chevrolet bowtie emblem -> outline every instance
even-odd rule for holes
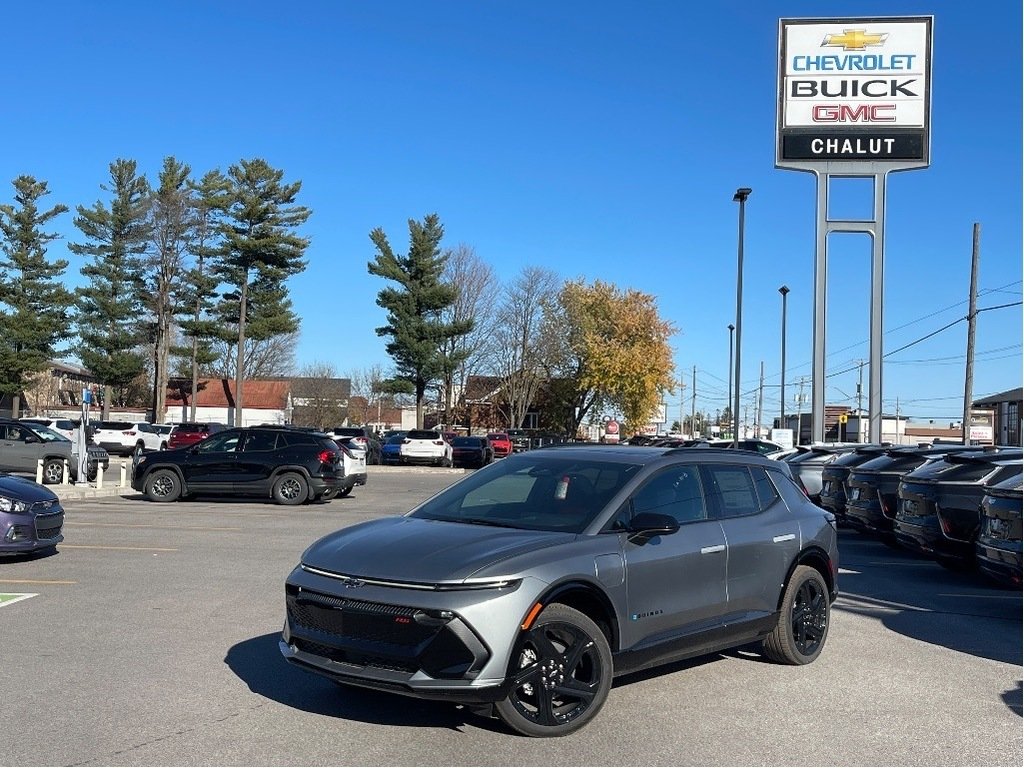
[[[341,582],[345,588],[357,588],[362,586],[366,583],[364,581],[354,578],[346,577],[341,580]]]
[[[889,33],[867,33],[865,29],[845,29],[843,34],[827,34],[824,38],[821,46],[841,47],[845,50],[864,50],[868,46],[881,46],[887,39]]]

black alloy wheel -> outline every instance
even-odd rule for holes
[[[516,731],[525,735],[541,737],[566,735],[582,727],[598,713],[607,698],[612,678],[612,657],[606,637],[599,627],[585,615],[567,606],[553,603],[543,610],[532,627],[523,632],[513,658],[509,698],[497,703],[496,708],[502,720]]]
[[[279,504],[288,505],[295,505],[304,503],[307,499],[309,490],[308,485],[302,475],[294,472],[286,472],[279,476],[274,484],[272,493],[274,501]]]
[[[173,470],[161,468],[152,471],[146,478],[144,486],[144,492],[151,501],[160,503],[173,502],[181,495],[181,484],[177,475]]]
[[[766,656],[777,662],[795,665],[807,664],[815,660],[822,650],[828,633],[830,604],[827,586],[820,572],[808,566],[799,566],[795,570],[786,588],[776,628],[765,638],[763,648]]]

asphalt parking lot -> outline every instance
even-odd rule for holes
[[[373,472],[367,485],[331,503],[290,508],[249,500],[200,501],[161,505],[120,497],[68,501],[64,544],[52,556],[0,560],[0,593],[35,596],[0,603],[1,687],[5,694],[0,763],[18,765],[1022,765],[1021,593],[990,588],[981,578],[958,575],[850,531],[841,535],[841,597],[834,607],[828,644],[818,662],[799,668],[768,664],[752,649],[708,656],[618,680],[603,710],[589,727],[561,740],[530,740],[453,705],[350,690],[285,664],[276,646],[284,615],[283,581],[305,547],[321,534],[372,517],[401,512],[460,477],[450,472]]]

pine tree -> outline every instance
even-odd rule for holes
[[[370,273],[398,283],[402,288],[385,288],[378,293],[377,304],[388,311],[387,325],[375,329],[378,335],[391,337],[385,348],[395,362],[398,376],[411,384],[416,398],[417,428],[422,428],[424,397],[428,385],[443,374],[445,365],[443,346],[446,339],[468,333],[473,327],[472,319],[444,323],[440,313],[455,301],[458,292],[454,286],[441,280],[447,256],[441,253],[440,244],[444,231],[437,214],[429,214],[422,223],[409,219],[410,245],[408,256],[395,256],[386,235],[379,227],[369,235],[377,250],[376,260],[367,264]]]
[[[245,343],[247,338],[263,338],[297,331],[300,322],[292,310],[285,286],[287,278],[304,270],[306,263],[302,258],[310,241],[295,234],[294,229],[304,223],[312,213],[308,208],[294,204],[302,182],[283,183],[283,171],[273,169],[264,160],[258,159],[244,160],[229,169],[228,205],[221,229],[224,239],[214,270],[216,277],[229,288],[218,307],[218,313],[236,332],[235,423],[241,425],[244,405],[243,385],[245,365]]]
[[[200,370],[212,364],[217,358],[211,341],[221,337],[221,325],[211,314],[214,308],[218,281],[212,274],[212,265],[220,244],[219,226],[227,203],[228,181],[218,169],[206,173],[198,183],[191,184],[193,212],[194,237],[191,247],[194,262],[183,276],[178,297],[178,325],[187,343],[170,349],[173,355],[184,362],[184,371],[189,377],[189,383],[181,382],[178,389],[189,396],[190,408],[189,421],[195,421]]]
[[[145,341],[142,298],[144,287],[143,258],[149,237],[148,209],[150,188],[144,176],[138,176],[135,160],[119,159],[110,164],[111,183],[100,187],[112,195],[109,209],[99,200],[90,208],[78,205],[74,222],[87,242],[68,244],[72,253],[92,258],[81,270],[90,283],[78,290],[78,324],[81,340],[78,351],[81,362],[104,384],[102,409],[103,419],[108,416],[113,388],[124,389],[145,369],[145,355],[138,349]]]
[[[51,359],[57,356],[57,344],[70,337],[69,311],[75,300],[59,281],[69,265],[67,260],[48,261],[46,257],[47,244],[60,237],[56,234],[45,232],[44,228],[51,220],[68,211],[67,205],[58,204],[45,211],[39,211],[39,201],[49,193],[46,182],[23,174],[13,181],[15,205],[0,205],[0,295],[0,392],[12,395],[12,417],[20,416],[20,394],[26,387],[27,377],[44,370]]]

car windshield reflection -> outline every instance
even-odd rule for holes
[[[581,460],[567,452],[558,455],[518,454],[477,472],[417,508],[408,516],[423,519],[544,531],[580,533],[589,525],[638,470],[638,464]]]

